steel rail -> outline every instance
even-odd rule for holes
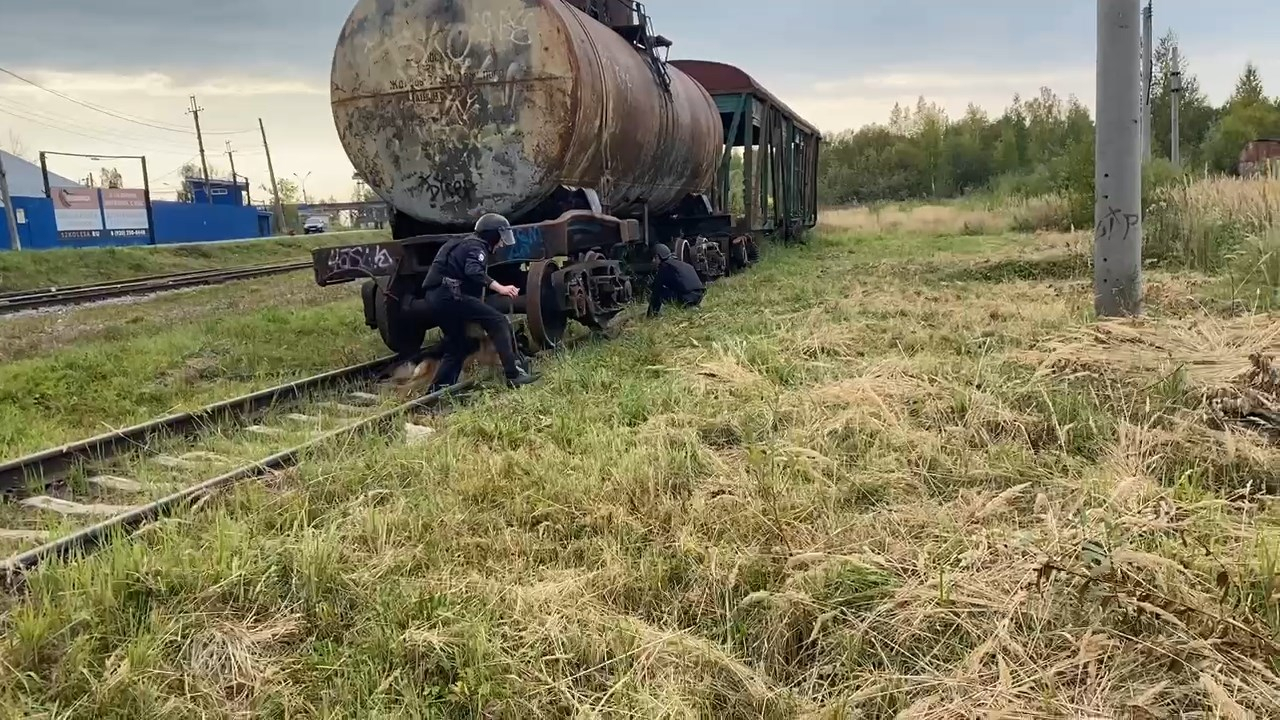
[[[310,260],[276,264],[229,268],[154,276],[104,283],[29,291],[17,291],[0,295],[0,315],[26,310],[72,304],[161,291],[215,284],[298,271],[311,268],[313,264]]]
[[[206,422],[225,415],[248,416],[283,400],[295,399],[307,391],[326,387],[345,380],[362,379],[392,365],[397,358],[390,356],[309,377],[215,403],[192,411],[172,414],[129,427],[45,450],[0,464],[0,493],[10,493],[31,478],[55,479],[63,475],[77,463],[87,459],[109,458],[126,449],[146,446],[152,438],[163,433],[172,434],[190,433]]]
[[[135,508],[40,546],[8,558],[2,565],[9,587],[19,586],[26,573],[49,559],[66,557],[78,549],[89,549],[99,544],[114,532],[126,530],[164,515],[216,489],[248,479],[261,477],[274,470],[297,465],[303,453],[338,437],[353,434],[365,428],[384,422],[409,411],[434,405],[448,395],[465,393],[475,385],[474,381],[466,381],[421,397],[320,435],[305,442],[176,492],[158,500]]]
[[[229,268],[208,268],[156,274],[135,276],[106,281],[69,285],[57,285],[0,292],[0,300],[29,296],[69,292],[137,283],[144,283],[220,273],[229,270],[276,267],[285,263],[263,263],[261,264],[240,266]]]

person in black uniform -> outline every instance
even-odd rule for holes
[[[481,326],[489,337],[501,359],[508,384],[515,386],[528,384],[536,380],[517,359],[513,330],[506,316],[483,301],[482,296],[485,289],[513,299],[519,295],[519,288],[495,282],[487,273],[487,259],[497,247],[514,245],[514,236],[507,218],[490,212],[478,220],[473,234],[447,242],[437,253],[424,282],[426,312],[435,318],[444,336],[444,356],[432,381],[431,390],[435,391],[455,384],[472,347],[466,332],[466,324],[472,322]]]
[[[696,307],[700,305],[705,293],[705,286],[692,265],[674,257],[666,245],[660,243],[653,246],[655,261],[657,267],[650,295],[649,316],[656,316],[664,303],[671,303],[688,307]]]

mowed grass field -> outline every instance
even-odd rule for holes
[[[249,484],[84,560],[46,567],[30,578],[26,594],[3,599],[0,704],[7,716],[77,718],[206,717],[671,718],[1270,717],[1280,708],[1280,514],[1270,496],[1280,487],[1280,453],[1263,414],[1280,390],[1266,356],[1280,351],[1280,318],[1198,300],[1219,281],[1206,275],[1150,273],[1146,320],[1093,323],[1086,242],[1074,235],[958,234],[931,218],[927,232],[906,224],[886,234],[854,219],[816,232],[807,246],[770,250],[755,270],[713,285],[703,310],[630,320],[615,340],[585,344],[539,363],[543,381],[520,391],[484,394],[436,419],[433,441],[413,447],[372,435],[326,451],[266,484]],[[322,322],[304,309],[281,332]]]

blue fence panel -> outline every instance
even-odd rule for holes
[[[53,203],[49,198],[35,197],[13,197],[14,206],[19,215],[18,231],[22,249],[49,249],[59,247],[54,215]],[[10,249],[11,244],[6,220],[0,219],[0,249]]]
[[[261,238],[271,236],[271,216],[251,207],[156,201],[151,204],[155,244],[165,244]],[[40,197],[14,197],[15,210],[20,210],[23,222],[19,223],[19,236],[23,249],[41,249],[150,245],[151,239],[144,237],[117,238],[103,237],[62,239],[58,235],[52,199]],[[11,249],[7,225],[0,214],[0,250]]]
[[[153,202],[153,219],[157,244],[213,241],[261,237],[257,208],[193,203]]]

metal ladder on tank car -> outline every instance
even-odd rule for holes
[[[651,19],[642,2],[631,2],[635,22],[631,24],[608,24],[626,40],[646,55],[646,59],[656,80],[665,93],[671,94],[671,79],[664,60],[658,56],[658,48],[671,48],[672,42],[663,36],[654,34]],[[590,7],[599,8],[597,2],[593,0]],[[607,22],[610,18],[602,18]],[[601,19],[598,14],[596,19]]]

